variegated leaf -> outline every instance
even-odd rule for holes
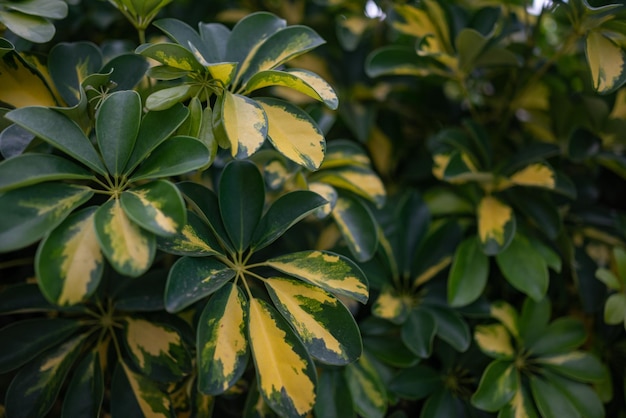
[[[536,187],[540,187],[548,189],[554,189],[556,186],[556,177],[554,170],[545,163],[536,163],[527,166],[510,176],[510,181],[516,185]]]
[[[593,382],[597,383],[606,377],[604,367],[597,357],[587,352],[576,350],[567,353],[540,357],[537,360],[541,365],[552,370],[557,373],[574,380],[585,382]]]
[[[516,226],[516,221],[515,216],[511,207],[503,203],[493,196],[484,196],[480,202],[477,210],[478,234],[483,248],[483,252],[488,255],[493,255],[497,254],[507,247],[515,234]]]
[[[303,280],[335,294],[349,297],[365,304],[369,296],[368,283],[366,277],[358,266],[346,257],[326,251],[304,251],[276,257],[266,261],[266,265],[289,275]]]
[[[235,276],[236,272],[232,269],[219,261],[212,258],[204,257],[199,258],[191,257],[184,257],[176,261],[170,270],[164,296],[166,310],[170,312],[177,312],[197,301],[213,293],[219,289],[227,282]]]
[[[242,291],[237,285],[230,283],[225,285],[214,294],[206,305],[198,322],[197,338],[198,372],[198,389],[203,393],[214,395],[220,394],[232,387],[245,371],[249,355],[249,351],[247,339],[248,303]]]
[[[183,341],[181,333],[171,326],[148,321],[144,319],[127,317],[124,323],[124,343],[131,360],[144,375],[161,382],[169,382],[181,380],[184,376],[190,372],[192,367],[191,356]]]
[[[471,399],[473,405],[483,410],[492,412],[496,412],[510,402],[520,389],[521,384],[519,375],[512,361],[496,360],[488,365],[481,378],[478,388]]]
[[[308,189],[318,194],[328,202],[314,212],[318,219],[323,219],[329,216],[334,208],[338,198],[338,194],[335,188],[325,183],[317,182],[312,182],[308,184]]]
[[[325,159],[321,168],[324,169],[329,169],[347,166],[352,166],[371,167],[371,161],[361,145],[353,141],[341,139],[337,139],[328,143]]]
[[[394,288],[388,286],[383,288],[380,294],[372,306],[372,313],[376,316],[390,321],[399,324],[403,323],[409,314],[413,306],[412,296],[409,294],[403,294],[395,290]]]
[[[185,224],[180,232],[172,236],[166,237],[157,237],[157,245],[160,250],[168,253],[177,255],[200,256],[206,256],[222,254],[222,250],[211,229],[200,217],[193,212],[187,212],[187,224]]]
[[[214,132],[220,142],[220,137],[223,137],[222,141],[227,141],[230,145],[231,152],[232,156],[241,159],[247,158],[253,154],[261,147],[264,142],[268,132],[268,121],[265,113],[260,105],[256,101],[244,96],[225,91],[221,99],[220,112],[217,119],[217,124],[214,124]]]
[[[326,146],[324,135],[311,116],[296,106],[288,102],[272,98],[260,98],[256,99],[261,105],[268,119],[268,138],[277,150],[286,157],[310,170],[317,170],[323,161]]]
[[[571,401],[556,387],[552,385],[541,376],[537,375],[531,375],[529,379],[530,389],[539,412],[542,417],[555,417],[559,416],[568,417],[579,417],[580,415]]]
[[[340,195],[337,200],[333,209],[332,214],[333,218],[339,229],[350,251],[357,261],[364,262],[370,260],[374,255],[378,246],[379,240],[378,228],[375,220],[371,212],[365,205],[356,199],[345,195]]]
[[[262,71],[254,75],[247,83],[245,91],[247,93],[263,88],[273,86],[277,86],[288,87],[324,103],[333,110],[337,108],[338,104],[338,99],[336,94],[332,87],[322,78],[318,75],[310,71],[299,69],[288,69],[283,71],[273,70]]]
[[[144,416],[148,418],[170,418],[175,416],[172,407],[171,401],[167,394],[159,388],[155,382],[140,374],[135,372],[123,361],[121,363],[126,377],[136,400]]]
[[[154,92],[148,96],[145,102],[146,108],[151,111],[164,111],[169,109],[178,103],[191,98],[198,91],[197,87],[187,84],[182,84],[169,87]]]
[[[275,277],[269,279],[264,283],[275,305],[283,316],[291,323],[294,329],[298,334],[312,357],[327,364],[344,365],[354,361],[361,355],[362,345],[359,330],[352,315],[342,303],[332,295],[317,286],[291,279]]]
[[[158,43],[154,44],[145,44],[138,47],[135,52],[141,55],[155,60],[165,65],[182,70],[189,71],[204,72],[205,68],[197,61],[193,53],[184,47],[180,45],[172,43]]]
[[[509,304],[505,302],[501,301],[497,301],[492,303],[490,309],[490,315],[494,318],[501,322],[506,328],[510,334],[516,338],[520,337],[520,327],[518,314],[516,310]]]
[[[145,229],[160,236],[172,236],[181,231],[186,222],[186,212],[184,202],[181,193],[175,185],[168,181],[158,180],[121,192],[120,203],[126,214],[131,220]]]
[[[612,92],[622,86],[626,80],[626,53],[623,48],[624,46],[617,43],[610,37],[611,33],[600,30],[593,30],[588,33],[586,40],[586,46],[585,50],[592,77],[593,86],[595,90],[602,94],[607,94]]]
[[[101,206],[95,213],[95,221],[96,231],[101,248],[107,259],[116,270],[122,274],[134,277],[141,275],[151,266],[155,253],[156,246],[154,235],[143,230],[129,219],[122,207],[118,199],[113,199]]]
[[[94,220],[95,207],[90,207],[72,215],[48,235],[42,243],[38,250],[35,265],[40,289],[47,299],[53,303],[60,305],[72,305],[80,303],[87,299],[97,288],[103,272],[104,264],[104,258],[101,252],[95,231]]]
[[[100,416],[100,412],[104,395],[104,380],[102,368],[97,350],[91,350],[78,365],[70,382],[63,402],[62,413],[62,418],[85,417],[94,418]]]
[[[474,337],[479,347],[483,352],[491,357],[498,358],[505,358],[512,359],[515,353],[511,340],[511,336],[508,332],[507,328],[500,324],[491,324],[487,325],[477,325],[475,329]]]
[[[500,409],[499,418],[538,418],[539,416],[533,402],[532,397],[525,387],[521,386],[507,405]]]
[[[379,208],[384,205],[386,198],[386,192],[383,183],[373,170],[365,167],[353,166],[329,170],[323,170],[313,175],[311,180],[327,183],[336,187],[348,190],[373,202]]]
[[[0,219],[0,253],[21,248],[36,242],[62,222],[72,211],[90,199],[93,195],[93,191],[87,187],[58,183],[42,183],[9,191],[0,195],[0,208],[2,208],[2,215]]]
[[[53,405],[72,365],[80,353],[82,345],[88,334],[79,334],[47,352],[20,370],[13,379],[6,393],[6,401],[5,406],[7,416],[21,418],[45,416]]]
[[[285,417],[305,417],[315,404],[315,398],[316,374],[314,364],[302,343],[282,317],[264,300],[253,298],[250,300],[249,323],[250,342],[257,373],[259,390],[265,400],[276,412]]]
[[[371,417],[384,417],[386,413],[388,405],[388,400],[387,391],[381,377],[372,363],[368,355],[363,355],[357,361],[346,366],[345,371],[345,377],[353,399],[356,411],[362,416]]]

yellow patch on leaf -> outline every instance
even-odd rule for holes
[[[511,207],[502,203],[497,199],[491,196],[485,196],[481,201],[478,207],[478,229],[480,240],[485,243],[490,239],[494,240],[500,245],[504,244],[505,227],[512,219],[513,213]]]
[[[490,308],[490,312],[491,316],[500,321],[508,330],[511,334],[517,337],[519,333],[517,321],[517,313],[512,306],[507,303],[503,302],[497,302],[492,304]]]
[[[117,264],[121,265],[128,264],[135,266],[137,270],[141,270],[147,267],[150,262],[150,252],[148,243],[146,239],[142,234],[138,226],[131,222],[121,207],[119,200],[116,199],[111,207],[110,212],[111,221],[105,225],[104,232],[110,238],[113,251],[111,259]]]
[[[164,396],[156,398],[153,393],[145,393],[146,396],[142,396],[146,390],[141,383],[143,383],[139,380],[147,379],[142,376],[135,373],[122,361],[122,365],[131,387],[135,396],[135,398],[142,412],[146,418],[170,418],[167,414],[154,409],[160,409],[166,411],[170,411],[170,401],[168,397]],[[157,405],[153,405],[145,399],[149,397],[150,401],[161,403]]]
[[[169,353],[170,345],[181,345],[180,337],[177,333],[169,330],[145,320],[139,319],[129,319],[127,321],[127,340],[129,348],[137,360],[140,367],[145,367],[146,363],[146,354],[155,357],[164,356],[171,357]]]
[[[517,185],[542,187],[550,189],[554,189],[556,184],[554,171],[546,165],[541,163],[535,163],[537,164],[532,164],[513,174],[510,179],[512,183]]]
[[[513,356],[515,352],[511,342],[510,335],[505,327],[499,324],[492,324],[490,325],[478,325],[475,330],[475,339],[480,348],[487,353],[491,353],[500,357],[509,357]]]
[[[593,85],[596,90],[600,93],[608,93],[617,87],[617,83],[623,78],[626,70],[626,53],[622,50],[621,46],[615,43],[598,31],[590,31],[586,40],[586,53],[591,72]]]
[[[252,155],[255,151],[259,149],[265,140],[267,132],[267,120],[263,111],[255,102],[243,96],[237,95],[226,91],[222,110],[224,127],[230,143],[232,156],[246,157]]]
[[[128,192],[131,193],[139,199],[144,207],[149,207],[154,208],[153,219],[159,226],[163,231],[173,234],[177,232],[179,226],[177,222],[169,216],[165,215],[161,209],[161,205],[162,206],[158,200],[150,200],[146,197],[150,192],[147,190],[132,190]]]
[[[402,317],[412,305],[413,302],[410,295],[403,295],[397,294],[392,288],[388,288],[383,290],[374,304],[372,308],[372,313],[376,316],[385,319],[394,320]]]

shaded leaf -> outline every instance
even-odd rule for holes
[[[139,167],[132,175],[130,181],[136,181],[142,179],[151,179],[175,176],[187,173],[207,165],[211,158],[209,151],[203,143],[192,137],[178,136],[169,139],[157,147],[142,163]]]
[[[356,410],[358,414],[370,418],[383,418],[387,410],[388,400],[386,388],[379,374],[373,366],[371,361],[367,355],[363,355],[357,361],[346,366],[344,373]]]
[[[501,360],[496,360],[488,365],[481,378],[478,388],[471,399],[472,404],[480,409],[492,412],[496,412],[509,402],[514,397],[520,386],[520,379],[517,371],[511,361]]]
[[[401,331],[401,338],[408,349],[421,358],[429,358],[432,352],[434,338],[437,332],[437,325],[432,315],[425,310],[419,309],[413,309],[402,326]]]
[[[104,396],[104,380],[99,357],[96,350],[89,352],[81,361],[78,365],[70,382],[63,402],[62,415],[63,418],[83,417],[88,418],[99,418],[101,407]]]
[[[174,416],[172,409],[171,401],[167,394],[158,387],[156,383],[146,377],[131,370],[122,360],[121,364],[126,377],[137,402],[144,416],[152,418],[168,418]]]
[[[511,207],[503,203],[499,200],[491,196],[485,196],[479,203],[477,215],[478,221],[478,234],[485,254],[490,255],[495,255],[501,252],[509,245],[515,234],[516,226],[515,216]]]
[[[458,247],[455,254],[453,263],[449,273],[447,294],[450,305],[454,307],[458,307],[468,305],[478,299],[485,289],[489,272],[489,262],[488,258],[482,251],[475,237],[471,237],[463,241]]]
[[[547,264],[545,260],[542,256],[530,243],[527,239],[518,233],[511,241],[510,245],[503,251],[496,255],[496,261],[502,273],[509,283],[514,287],[537,301],[541,300],[545,295],[547,291],[549,283],[549,276]]]
[[[357,200],[351,197],[342,195],[338,197],[332,212],[332,215],[351,253],[358,261],[364,262],[371,259],[374,255],[378,246],[378,240],[377,225],[373,216],[367,207]]]

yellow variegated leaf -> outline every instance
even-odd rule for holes
[[[490,312],[491,316],[500,321],[506,328],[515,338],[519,338],[519,332],[518,315],[516,310],[509,304],[505,302],[499,301],[493,303],[490,308]]]
[[[225,91],[221,108],[221,120],[218,124],[230,144],[231,154],[237,158],[247,158],[259,149],[265,140],[268,132],[268,123],[267,118],[261,106],[255,101],[246,97]]]
[[[182,340],[180,333],[172,327],[147,321],[143,319],[128,317],[125,322],[125,342],[130,357],[143,374],[159,381],[170,381],[179,380],[191,370],[191,357]]]
[[[507,239],[507,230],[514,221],[514,215],[511,207],[502,203],[501,201],[492,196],[485,196],[479,203],[477,215],[478,221],[478,231],[480,239],[484,246],[489,241],[494,241],[500,247],[505,246]]]
[[[268,121],[268,137],[276,149],[287,158],[311,170],[317,170],[323,161],[326,146],[324,135],[313,119],[305,112],[296,106],[278,99],[264,98],[258,100],[266,113]]]
[[[337,298],[320,288],[303,282],[285,278],[276,277],[266,280],[266,286],[270,295],[276,306],[283,315],[292,325],[313,357],[325,363],[340,365],[345,365],[357,359],[361,353],[361,341],[359,331],[352,315]]]
[[[346,381],[353,398],[357,400],[358,404],[370,411],[372,416],[384,417],[388,405],[387,392],[385,386],[381,378],[369,357],[363,354],[357,361],[346,366],[345,373]]]
[[[247,302],[243,294],[237,285],[228,283],[215,293],[206,305],[204,309],[198,324],[198,366],[199,370],[198,387],[201,392],[209,394],[220,394],[235,384],[245,370],[248,358],[247,327]]]
[[[258,376],[259,390],[266,402],[277,412],[282,416],[297,417],[304,417],[314,406],[316,394],[315,390],[316,378],[314,366],[301,342],[277,312],[267,302],[253,297],[250,301],[249,324],[250,342]]]
[[[16,108],[38,105],[45,106],[57,106],[58,104],[44,77],[36,70],[32,67],[14,51],[10,51],[0,58],[0,101]]]
[[[220,81],[222,85],[227,86],[231,82],[236,70],[237,63],[221,63],[217,64],[212,64],[206,67],[213,78]]]
[[[372,308],[372,312],[375,316],[386,319],[395,323],[403,323],[413,306],[413,300],[411,294],[403,294],[390,287],[385,287],[381,292],[378,298],[374,303]]]
[[[362,148],[354,142],[345,140],[334,140],[328,144],[325,158],[321,168],[323,169],[327,169],[346,166],[356,166],[371,167],[371,160]]]
[[[317,209],[315,213],[318,218],[322,219],[328,216],[332,211],[336,203],[338,195],[335,189],[331,186],[327,184],[319,182],[313,182],[308,185],[309,190],[317,193],[329,202]]]
[[[332,87],[325,80],[315,73],[306,70],[296,69],[289,69],[284,71],[272,70],[263,71],[256,74],[247,82],[245,92],[248,93],[263,88],[273,86],[277,86],[288,87],[324,103],[331,109],[336,109],[338,105],[338,99],[336,94]]]
[[[131,221],[122,208],[118,199],[114,199],[101,206],[97,211],[95,217],[96,232],[103,252],[113,267],[120,273],[135,277],[145,272],[150,266],[154,257],[156,245],[154,236],[144,231]]]
[[[160,390],[154,382],[147,378],[133,371],[122,361],[122,366],[131,388],[143,415],[147,418],[170,418],[172,415],[172,407],[171,402],[167,394]]]
[[[604,94],[609,93],[620,87],[626,80],[626,53],[619,44],[615,43],[613,40],[600,30],[590,31],[586,39],[586,48],[585,50],[592,77],[593,87],[600,93]]]
[[[510,177],[510,181],[514,184],[524,186],[533,186],[554,189],[556,184],[555,173],[550,167],[542,163],[534,163],[516,172]]]
[[[506,327],[500,324],[492,324],[488,325],[477,325],[475,331],[474,337],[480,349],[488,355],[497,358],[511,358],[515,353],[514,349],[511,343],[511,338]]]
[[[304,251],[302,252],[289,254],[268,260],[266,265],[282,272],[320,287],[332,293],[349,297],[366,304],[369,294],[367,281],[361,269],[346,257],[325,251]]]
[[[331,170],[325,170],[321,171],[314,176],[315,181],[327,183],[336,187],[346,189],[375,203],[378,207],[382,207],[386,199],[386,193],[385,188],[381,180],[372,169],[354,166]]]

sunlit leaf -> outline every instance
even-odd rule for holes
[[[389,286],[387,286],[382,290],[372,307],[372,314],[380,318],[386,319],[392,322],[400,324],[404,322],[408,316],[412,308],[413,302],[411,295],[409,294],[402,293]]]

